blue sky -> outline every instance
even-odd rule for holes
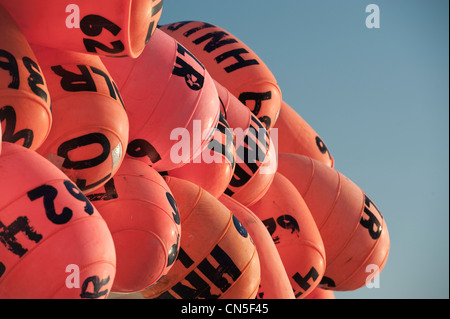
[[[353,181],[369,195],[384,215],[391,237],[391,249],[387,264],[380,276],[380,288],[365,288],[350,292],[335,293],[337,298],[449,298],[449,63],[449,16],[449,2],[445,0],[338,0],[281,0],[277,1],[259,0],[193,0],[187,1],[165,0],[160,24],[188,20],[200,20],[220,26],[240,39],[259,55],[276,77],[285,101],[295,109],[316,131],[326,143],[335,160],[335,168]],[[377,4],[380,10],[380,29],[366,28],[366,5]]]

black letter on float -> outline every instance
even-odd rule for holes
[[[230,276],[233,282],[237,280],[241,274],[241,272],[230,257],[226,253],[226,252],[217,245],[216,245],[212,252],[211,251],[211,256],[220,264],[216,269],[206,258],[199,264],[198,268],[211,282],[223,292],[224,292],[232,285],[228,281],[223,275],[226,274]]]
[[[153,17],[159,13],[163,8],[163,0],[160,0],[160,1],[152,6],[152,11],[151,16]],[[145,44],[147,44],[151,37],[152,36],[155,24],[155,21],[151,21],[148,28],[147,35],[145,39]],[[152,1],[155,2],[156,0]]]
[[[195,33],[206,28],[214,28],[215,26],[211,24],[207,23],[204,23],[200,26],[192,28],[182,34],[186,37],[188,37],[194,33]],[[194,22],[192,21],[188,21],[184,22],[180,22],[183,24],[181,26],[183,26],[189,23]],[[179,27],[176,28],[179,28],[180,26]]]
[[[92,276],[90,277],[89,277],[84,281],[81,289],[82,291],[80,295],[81,298],[91,299],[95,299],[104,296],[108,293],[108,289],[101,291],[100,290],[101,288],[109,282],[110,278],[109,275],[107,278],[100,280],[98,276]],[[91,283],[93,284],[93,292],[87,292],[88,287],[90,282]]]
[[[0,241],[6,248],[17,256],[22,257],[28,250],[19,243],[15,237],[19,232],[23,232],[28,239],[36,243],[38,243],[43,237],[42,235],[37,233],[29,224],[29,219],[25,216],[20,216],[8,226],[5,226],[0,220]]]
[[[369,219],[363,219],[365,218],[361,217],[360,223],[363,227],[367,228],[372,239],[376,240],[380,237],[382,230],[382,226],[380,222],[376,217],[369,209],[368,207],[372,205],[373,206],[378,210],[374,203],[373,203],[367,195],[365,195],[365,203],[364,212],[368,215]]]
[[[322,154],[328,153],[329,158],[331,161],[331,155],[327,147],[323,141],[319,136],[316,136],[316,145],[317,145],[319,149]]]
[[[230,38],[222,40],[225,37],[229,35],[229,34],[223,31],[216,31],[214,32],[208,33],[201,37],[200,37],[193,41],[193,43],[197,45],[211,38],[213,38],[205,45],[206,46],[202,49],[208,53],[209,53],[216,49],[228,44],[235,43],[238,41],[234,38]]]
[[[239,99],[242,103],[248,107],[247,102],[248,101],[250,100],[255,101],[255,105],[253,110],[251,111],[254,115],[258,116],[259,113],[262,105],[262,101],[270,100],[272,97],[271,91],[266,91],[268,92],[257,93],[259,92],[244,92],[239,95]]]
[[[109,157],[110,151],[110,144],[108,138],[104,134],[100,133],[90,133],[85,135],[74,138],[70,140],[66,141],[59,146],[57,152],[58,156],[65,158],[62,166],[67,169],[73,169],[77,170],[89,168],[94,167],[102,163]],[[102,147],[102,153],[95,158],[77,161],[73,161],[69,159],[68,153],[73,150],[80,147],[91,145],[92,144],[100,144]]]
[[[331,288],[336,287],[336,285],[333,279],[329,277],[323,276],[321,280],[319,285],[323,288]]]
[[[240,48],[242,49],[237,49],[226,52],[216,57],[215,59],[218,64],[231,57],[232,57],[238,62],[224,68],[224,70],[228,73],[230,73],[239,69],[249,66],[254,65],[258,65],[259,63],[258,61],[254,59],[246,60],[240,55],[243,54],[249,53],[246,49]]]
[[[262,221],[268,231],[270,235],[273,235],[277,227],[275,221],[273,217],[270,218]]]
[[[97,74],[103,77],[108,87],[109,93],[112,98],[119,101],[122,105],[123,109],[124,107],[125,109],[124,104],[119,91],[116,85],[108,75],[108,74],[101,70],[97,68],[91,66],[90,69],[91,69],[93,73]]]
[[[89,194],[85,196],[91,201],[97,201],[101,200],[106,201],[118,198],[118,194],[114,184],[114,178],[111,178],[109,181],[104,184],[105,193],[99,193]]]
[[[185,78],[185,81],[189,88],[196,91],[202,89],[204,82],[204,77],[198,72],[189,64],[185,61],[179,56],[176,57],[176,64],[173,69],[172,74]],[[178,42],[177,47],[177,52],[184,56],[186,52],[190,56],[204,69],[203,65],[188,51],[182,46]]]
[[[193,265],[194,263],[194,262],[181,247],[180,247],[178,255],[178,259],[186,269],[187,269]]]
[[[298,223],[294,217],[290,215],[282,215],[277,218],[277,223],[283,228],[291,231],[291,234],[298,233],[300,232],[299,224]]]
[[[134,157],[138,158],[147,156],[153,164],[157,163],[161,158],[159,154],[155,148],[148,141],[141,139],[136,139],[132,141],[128,144],[128,145],[126,153],[132,157]]]
[[[319,274],[315,268],[313,267],[312,266],[310,270],[305,277],[303,277],[297,272],[293,277],[294,281],[304,290],[304,292],[307,291],[311,286],[308,282],[309,279],[312,278],[314,283],[314,281],[316,281],[319,276]],[[295,295],[296,299],[297,298],[302,294],[304,293],[300,292]]]
[[[217,125],[217,129],[225,136],[225,145],[220,142],[214,138],[208,143],[207,148],[215,152],[219,151],[220,154],[224,155],[230,164],[232,169],[234,170],[235,166],[234,150],[235,146],[235,141],[233,137],[233,133],[232,133],[230,128],[226,121],[224,116],[220,112],[219,121]]]
[[[72,218],[73,212],[70,208],[64,207],[61,214],[57,214],[55,208],[54,200],[56,199],[58,192],[56,188],[50,185],[46,185],[44,184],[28,192],[27,194],[30,200],[34,201],[42,197],[45,211],[48,219],[55,224],[60,225],[67,223]]]
[[[64,69],[61,65],[51,66],[52,71],[57,75],[61,77],[60,85],[63,90],[70,92],[77,92],[82,91],[95,92],[97,91],[95,83],[88,69],[85,65],[77,65],[77,68],[81,71],[81,75]]]
[[[26,148],[30,148],[33,142],[34,134],[32,130],[26,128],[14,133],[16,126],[17,117],[16,119],[16,113],[13,107],[9,105],[5,105],[4,107],[0,108],[0,122],[6,121],[6,123],[2,125],[4,129],[3,138],[2,136],[3,141],[6,141],[11,143],[15,143],[21,139],[24,139],[22,146]]]
[[[251,176],[237,163],[235,167],[235,170],[232,178],[229,184],[230,186],[235,187],[241,187],[244,185],[250,180]],[[226,192],[223,192],[229,196],[231,196],[235,193],[228,187],[225,191]]]
[[[211,295],[211,288],[195,271],[191,271],[185,278],[185,279],[193,288],[187,286],[179,282],[171,289],[175,292],[183,299],[195,299],[199,298],[210,299],[218,299],[219,295]],[[168,296],[164,294],[159,297],[166,298]]]
[[[174,198],[171,193],[167,192],[166,193],[166,197],[174,212],[172,212],[172,215],[174,220],[177,225],[180,225],[180,217],[178,207],[176,202]]]
[[[12,54],[7,51],[0,49],[0,58],[6,58],[7,62],[4,62],[0,60],[0,69],[1,69],[5,70],[10,72],[9,73],[12,78],[11,82],[8,84],[8,88],[15,89],[19,89],[20,82],[19,71],[16,59],[15,58]]]
[[[44,83],[43,77],[40,73],[40,69],[37,63],[30,58],[28,57],[23,57],[23,62],[25,66],[29,73],[28,82],[29,86],[34,93],[39,97],[43,99],[46,103],[47,101],[47,94],[42,88],[38,87],[38,83],[39,84],[43,85]]]

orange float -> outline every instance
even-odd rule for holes
[[[53,122],[51,130],[45,142],[36,150],[63,171],[85,193],[101,186],[109,180],[116,172],[124,158],[128,140],[129,126],[127,115],[119,92],[114,82],[98,56],[59,50],[32,45],[34,50],[42,66],[52,98]]]
[[[334,167],[334,159],[327,147],[321,138],[309,124],[289,105],[283,101],[282,102],[278,119],[274,127],[278,130],[278,153],[290,153],[308,156],[322,162],[331,167]]]
[[[75,185],[57,168],[34,151],[15,144],[4,142],[0,162],[0,204],[0,299],[54,299],[104,298],[108,296],[115,276],[116,260],[113,240],[105,222],[96,209]]]
[[[104,63],[116,82],[125,102],[130,123],[130,142],[127,149],[127,154],[132,157],[139,158],[158,171],[168,171],[182,166],[196,158],[206,146],[209,141],[208,133],[216,126],[219,118],[220,108],[219,101],[214,83],[208,72],[204,67],[194,56],[175,40],[160,30],[156,29],[151,40],[139,58],[135,59],[129,58],[103,58]]]
[[[179,254],[171,270],[154,285],[142,291],[141,294],[148,299],[252,299],[256,296],[260,280],[260,265],[257,251],[247,231],[238,219],[217,199],[197,185],[185,180],[166,176],[166,181],[172,191],[179,209],[182,231]]]
[[[125,158],[116,174],[105,185],[86,195],[105,220],[112,235],[115,244],[117,263],[115,280],[112,287],[113,292],[129,293],[142,290],[153,284],[170,270],[178,254],[179,245],[179,238],[181,231],[178,210],[172,194],[164,179],[153,169],[142,162],[131,158]]]
[[[226,195],[222,195],[219,199],[221,203],[225,205],[239,220],[247,230],[257,249],[261,268],[261,281],[259,291],[257,295],[257,299],[295,299],[290,281],[279,254],[270,234],[261,220],[249,209],[237,201]]]
[[[200,186],[218,199],[222,195],[228,186],[233,176],[236,156],[236,152],[234,136],[227,122],[222,114],[220,114],[219,122],[208,145],[198,157],[194,159],[192,163],[188,163],[179,168],[167,172],[168,175],[188,180]]]
[[[46,0],[45,5],[39,0],[0,0],[0,4],[6,8],[22,30],[30,43],[57,49],[107,56],[129,56],[135,58],[140,54],[151,37],[155,29],[161,15],[164,0],[104,0],[100,1],[82,0],[73,1]]]
[[[255,204],[249,207],[264,224],[271,235],[282,260],[291,283],[296,298],[301,299],[308,295],[314,288],[318,286],[325,271],[326,259],[324,245],[318,229],[308,207],[302,197],[297,191],[292,183],[286,178],[277,172],[267,193]]]
[[[248,206],[256,202],[264,195],[271,183],[276,172],[277,160],[276,145],[273,141],[269,133],[258,119],[234,96],[223,86],[216,81],[216,85],[222,106],[221,111],[226,118],[235,135],[236,143],[236,163],[233,176],[227,188],[224,193],[230,196],[246,206]]]
[[[390,245],[389,236],[385,220],[376,206],[368,196],[354,183],[337,170],[306,156],[294,154],[279,154],[279,161],[278,172],[290,180],[303,197],[313,216],[322,237],[327,255],[327,264],[321,287],[327,289],[344,291],[358,289],[366,284],[366,280],[371,273],[366,270],[369,265],[378,267],[379,272],[383,269],[388,256]]]
[[[2,128],[2,140],[20,145],[35,150],[41,145],[49,133],[52,123],[51,100],[45,79],[38,62],[27,40],[15,22],[0,4],[0,27],[2,31],[0,35],[0,121]]]
[[[237,38],[221,28],[212,24],[198,21],[183,21],[160,26],[159,28],[177,40],[196,56],[210,72],[212,77],[220,83],[252,111],[266,128],[270,129],[276,122],[282,99],[281,91],[272,72],[257,55],[250,48]]]

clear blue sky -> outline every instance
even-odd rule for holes
[[[364,288],[351,292],[336,293],[336,298],[449,298],[449,53],[449,2],[445,0],[306,0],[231,0],[227,1],[209,0],[165,0],[160,24],[188,20],[200,20],[220,26],[240,39],[259,55],[276,77],[285,100],[309,123],[324,140],[336,162],[335,168],[359,185],[375,202],[383,214],[390,232],[391,244],[390,257],[380,277],[380,288]],[[378,5],[380,10],[380,29],[368,29],[365,24],[366,16],[365,7],[372,3]]]

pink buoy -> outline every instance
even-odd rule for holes
[[[277,161],[276,146],[270,134],[254,114],[246,107],[223,86],[216,81],[216,85],[221,103],[221,111],[227,120],[235,136],[236,142],[236,162],[233,176],[227,188],[224,193],[238,201],[246,206],[252,205],[262,197],[268,189],[274,177],[276,171]]]
[[[127,56],[135,58],[140,54],[151,37],[159,21],[163,6],[163,0],[80,0],[74,1],[46,0],[44,5],[41,0],[0,0],[0,4],[11,14],[25,34],[30,43],[58,49],[105,56],[114,56],[118,57]]]
[[[314,219],[322,237],[327,256],[325,273],[319,287],[340,291],[345,291],[358,289],[364,286],[369,278],[380,274],[386,263],[390,248],[390,241],[387,225],[383,216],[374,203],[363,191],[360,187],[337,170],[319,161],[303,155],[291,154],[279,154],[279,163],[278,172],[289,179],[304,199]]]
[[[249,109],[268,130],[273,127],[276,122],[282,99],[282,93],[273,74],[260,57],[238,38],[222,28],[213,24],[200,21],[181,21],[161,26],[160,29],[176,39],[189,50],[206,66],[213,78],[225,87]]]
[[[218,95],[213,81],[207,70],[193,55],[174,39],[157,29],[148,44],[138,59],[126,58],[102,58],[105,65],[116,82],[125,103],[130,124],[129,144],[126,155],[140,159],[158,171],[166,171],[180,167],[190,162],[199,155],[209,142],[208,134],[218,123],[220,110]]]
[[[0,5],[0,27],[2,31],[0,35],[0,119],[2,140],[13,143],[35,150],[44,142],[50,131],[52,124],[51,99],[47,84],[39,63],[25,36],[5,9]]]
[[[228,208],[241,222],[247,230],[253,241],[258,252],[261,269],[261,282],[258,290],[257,299],[295,299],[294,293],[283,263],[276,247],[269,232],[264,224],[251,210],[232,198],[224,194],[219,198],[220,202]]]
[[[117,260],[116,278],[112,287],[112,291],[125,293],[136,292],[144,289],[152,285],[170,270],[178,254],[181,230],[178,209],[172,194],[166,183],[159,173],[139,160],[126,157],[118,171],[105,185],[86,195],[105,220],[111,232],[115,245]]]
[[[64,172],[85,194],[103,185],[115,174],[124,158],[128,141],[129,123],[122,99],[114,81],[98,56],[60,50],[33,45],[34,50],[42,66],[52,98],[53,123],[49,134],[44,143],[36,151],[49,160]]]
[[[116,269],[116,258],[114,244],[106,223],[97,210],[69,178],[51,163],[34,151],[11,143],[3,142],[0,162],[0,299],[80,299],[107,298],[114,280]]]
[[[288,276],[296,298],[302,299],[318,286],[325,272],[326,260],[326,252],[321,236],[309,209],[304,200],[295,187],[287,178],[277,172],[269,189],[261,199],[249,208],[265,225],[273,240],[285,267]]]

